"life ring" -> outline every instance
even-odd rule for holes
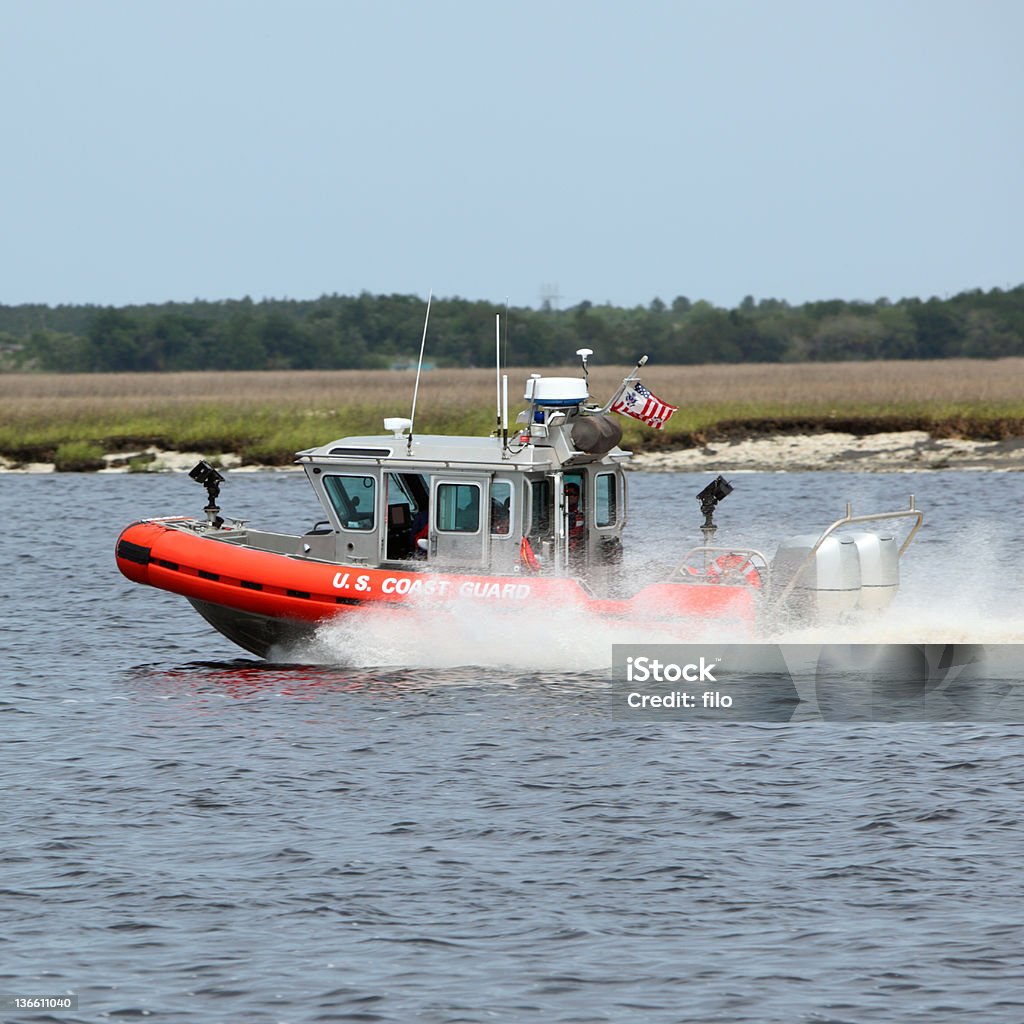
[[[763,585],[761,575],[748,556],[728,553],[718,557],[708,565],[705,575],[705,580],[710,583],[732,583],[741,578],[747,585],[760,590]]]

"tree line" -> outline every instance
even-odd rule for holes
[[[1024,287],[969,291],[947,298],[856,301],[834,300],[792,305],[783,300],[746,298],[733,310],[682,297],[629,308],[583,302],[569,308],[513,308],[507,312],[491,303],[456,298],[433,300],[427,339],[428,359],[438,366],[490,366],[494,361],[496,312],[502,313],[504,360],[510,365],[546,366],[567,364],[577,348],[590,347],[603,364],[629,364],[643,352],[661,364],[834,361],[879,359],[994,358],[1024,354]],[[83,372],[384,368],[412,360],[418,355],[426,304],[420,296],[362,294],[355,296],[328,295],[314,300],[235,300],[118,307],[21,305],[0,307],[0,370]]]

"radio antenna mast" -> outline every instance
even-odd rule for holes
[[[501,427],[501,341],[500,314],[496,314],[495,321],[496,365],[496,435],[500,435]]]
[[[432,296],[432,288],[429,293],[418,361],[410,419],[407,453],[411,453],[413,441],[414,422],[420,377],[423,360]]]
[[[508,366],[508,337],[510,313],[510,302],[508,296],[506,298],[506,317],[504,327],[504,336],[503,361],[506,367]]]
[[[600,411],[605,414],[610,411],[611,407],[628,386],[631,382],[639,380],[637,375],[639,371],[648,361],[648,355],[644,354],[638,361],[631,374],[625,377],[610,399],[605,404]]]

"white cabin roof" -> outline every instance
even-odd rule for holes
[[[502,438],[493,436],[485,437],[438,435],[414,435],[410,449],[408,436],[397,437],[393,434],[342,437],[321,446],[298,452],[297,459],[303,462],[334,464],[350,464],[364,460],[375,463],[416,464],[486,467],[495,469],[554,470],[569,460],[561,460],[555,447],[545,439],[534,439],[527,443],[520,442],[515,434],[509,438],[507,451],[503,453]],[[586,461],[621,462],[630,454],[615,448],[600,461],[582,456]]]

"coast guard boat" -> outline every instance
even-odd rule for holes
[[[412,419],[385,419],[385,434],[342,438],[296,454],[326,518],[301,535],[265,532],[221,516],[218,504],[221,473],[204,461],[189,474],[207,489],[205,516],[146,519],[126,527],[116,543],[116,565],[128,579],[184,596],[213,627],[256,656],[301,659],[301,645],[325,622],[370,608],[397,612],[467,600],[515,609],[526,604],[576,609],[582,615],[641,623],[666,640],[687,641],[697,626],[741,627],[749,636],[763,636],[780,614],[821,615],[884,607],[898,590],[900,559],[923,521],[912,497],[906,509],[855,516],[851,509],[824,530],[785,539],[771,559],[756,549],[715,545],[714,511],[733,487],[720,475],[699,493],[703,541],[665,567],[663,578],[632,591],[621,564],[629,494],[624,468],[632,455],[618,446],[623,432],[610,411],[624,411],[658,427],[673,412],[639,385],[635,369],[605,406],[591,405],[587,381],[587,350],[581,350],[582,378],[533,376],[525,383],[524,408],[511,432],[508,427],[507,377],[498,407],[500,429],[488,437],[415,435]],[[902,542],[893,532],[864,529],[870,523],[904,518],[913,522]],[[639,395],[656,410],[643,415],[627,407]]]

